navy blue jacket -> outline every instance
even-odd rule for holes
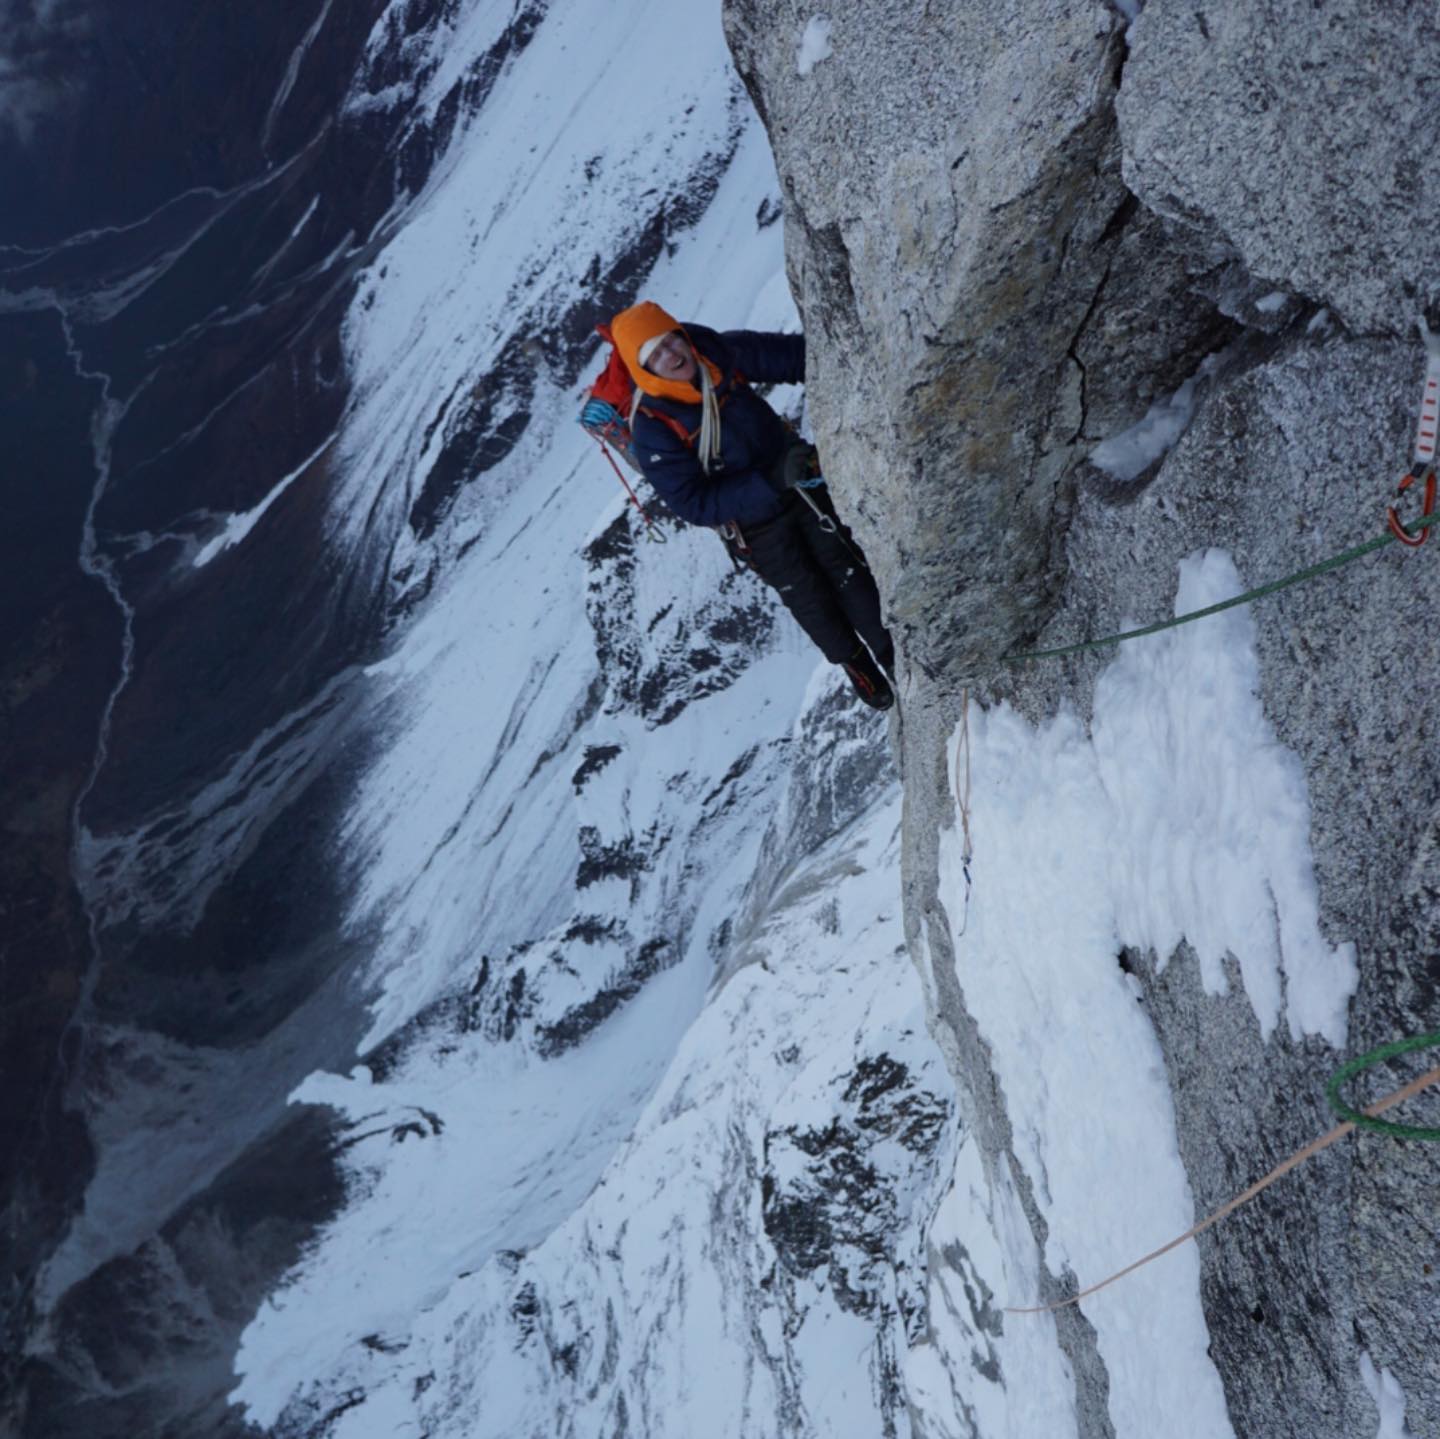
[[[804,336],[743,331],[718,332],[688,322],[684,327],[697,350],[721,369],[724,378],[715,390],[721,402],[721,454],[709,474],[701,469],[697,450],[702,406],[646,395],[641,406],[674,416],[696,440],[688,447],[665,422],[637,410],[632,427],[636,454],[646,479],[674,514],[691,523],[712,526],[734,521],[742,526],[760,524],[779,515],[786,505],[785,491],[773,488],[766,476],[796,437],[766,401],[744,382],[796,383],[804,380]]]

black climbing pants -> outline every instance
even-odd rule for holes
[[[874,578],[855,540],[836,515],[826,487],[807,491],[835,527],[830,533],[799,493],[789,492],[785,511],[773,520],[743,530],[749,553],[744,556],[758,575],[778,591],[787,608],[826,658],[837,665],[851,658],[862,639],[879,662],[888,669],[893,665],[893,644],[882,622],[880,602]]]

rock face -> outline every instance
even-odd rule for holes
[[[1328,305],[1357,333],[1412,334],[1417,307],[1438,293],[1435,239],[1418,220],[1440,205],[1440,178],[1427,160],[1440,138],[1435,106],[1424,102],[1440,40],[1440,21],[1431,7],[1394,4],[1360,7],[1295,0],[1270,0],[1249,6],[1201,3],[1153,7],[1137,21],[1116,107],[1124,146],[1126,183],[1147,207],[1184,225],[1236,255],[1255,280]]]
[[[790,276],[809,336],[811,412],[828,473],[875,563],[907,673],[901,748],[906,787],[907,927],[966,1116],[994,1172],[1013,1174],[1038,1245],[1045,1231],[1016,1162],[1013,1126],[955,965],[935,872],[941,833],[955,822],[945,760],[965,681],[986,702],[1006,701],[1037,722],[1067,707],[1087,716],[1107,653],[1011,670],[998,663],[1005,650],[1094,636],[1170,614],[1177,562],[1210,545],[1228,550],[1249,585],[1281,576],[1376,534],[1410,444],[1422,360],[1414,325],[1440,274],[1432,175],[1422,172],[1440,121],[1417,97],[1440,60],[1440,31],[1430,10],[1289,3],[1152,5],[1130,26],[1107,6],[1032,1],[916,18],[913,7],[838,3],[816,18],[807,6],[727,0],[727,36],[773,140],[786,197]],[[1432,612],[1440,587],[1433,564],[1396,546],[1256,607],[1261,699],[1277,735],[1304,762],[1324,935],[1356,946],[1360,981],[1349,1011],[1348,1053],[1436,1026],[1440,903],[1424,876],[1440,813]],[[1202,1302],[1235,1433],[1347,1437],[1377,1424],[1356,1347],[1398,1377],[1416,1417],[1440,1415],[1434,1165],[1422,1146],[1366,1141],[1328,1155],[1303,1181],[1211,1232],[1202,1243]],[[1340,1056],[1314,1037],[1260,1033],[1242,997],[1202,995],[1192,963],[1132,952],[1121,963],[1135,974],[1177,1098],[1177,1131],[1199,1218],[1328,1125],[1321,1093]],[[1199,409],[1179,445],[1143,455],[1120,479],[1088,460],[1210,357],[1192,392]],[[1059,1315],[1059,1338],[1073,1368],[1080,1433],[1110,1434],[1104,1364],[1075,1310]]]
[[[1431,847],[1440,788],[1422,750],[1438,728],[1426,671],[1435,647],[1420,616],[1440,591],[1426,567],[1396,546],[1376,557],[1268,599],[1255,617],[1264,708],[1284,744],[1303,758],[1312,811],[1311,837],[1326,935],[1357,944],[1361,983],[1350,1007],[1349,1052],[1434,1028],[1437,979],[1435,901],[1417,890],[1414,869]],[[1188,433],[1138,499],[1118,504],[1097,479],[1085,486],[1069,538],[1070,582],[1051,636],[1114,632],[1127,614],[1164,615],[1169,577],[1184,554],[1211,544],[1231,552],[1247,582],[1257,583],[1311,564],[1373,535],[1385,475],[1375,456],[1405,454],[1416,345],[1303,334],[1278,346],[1262,345],[1216,386]],[[1237,1431],[1326,1435],[1362,1432],[1375,1421],[1352,1358],[1358,1342],[1401,1379],[1416,1415],[1433,1414],[1440,1401],[1434,1378],[1433,1180],[1419,1146],[1363,1141],[1313,1166],[1299,1189],[1276,1196],[1206,1236],[1202,1285],[1214,1348]],[[1178,1132],[1200,1215],[1235,1194],[1237,1176],[1261,1173],[1330,1125],[1320,1094],[1339,1057],[1314,1041],[1296,1044],[1282,1031],[1263,1042],[1238,993],[1220,1002],[1199,992],[1192,963],[1136,962],[1179,1106]],[[1085,704],[1104,657],[1090,657],[1059,684],[1031,676],[1026,705]],[[1313,426],[1315,463],[1294,438]]]
[[[1090,420],[1087,380],[1097,361],[1081,345],[1096,324],[1126,327],[1098,311],[1128,304],[1111,273],[1136,206],[1121,180],[1112,101],[1125,48],[1106,6],[1056,3],[1007,7],[996,16],[961,6],[917,26],[911,6],[833,6],[828,23],[829,54],[801,76],[796,63],[809,7],[730,4],[725,12],[732,47],[772,136],[788,201],[787,246],[793,288],[819,344],[807,378],[811,409],[837,490],[848,498],[863,542],[892,580],[888,604],[912,666],[953,679],[1037,626],[1053,595],[1057,512],[1067,511]],[[1140,376],[1198,358],[1213,341],[1215,317],[1202,305],[1194,315],[1166,317],[1161,346],[1147,341],[1125,371],[1132,418],[1145,408]],[[1147,272],[1166,263],[1152,242],[1129,255]],[[1163,272],[1155,287],[1170,294],[1175,283]]]

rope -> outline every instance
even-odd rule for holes
[[[1350,1079],[1364,1070],[1398,1055],[1418,1050],[1440,1046],[1440,1032],[1391,1042],[1348,1062],[1332,1078],[1326,1089],[1326,1098],[1335,1114],[1355,1127],[1392,1137],[1440,1142],[1440,1128],[1402,1125],[1374,1118],[1375,1107],[1360,1113],[1347,1106],[1341,1098],[1339,1091]]]
[[[809,492],[811,486],[807,485],[802,487],[795,487],[799,496],[814,513],[820,529],[827,534],[839,535],[839,531],[835,519],[825,512],[816,500]]]
[[[1171,629],[1250,602],[1329,572],[1396,541],[1396,535],[1388,531],[1320,562],[1226,600],[1180,616],[1140,628],[1066,646],[1002,656],[1004,663],[1015,664],[1040,659],[1058,657],[1111,646],[1130,640]],[[1408,534],[1415,534],[1440,521],[1440,512],[1424,515],[1402,527]]]
[[[1242,1193],[1184,1233],[1103,1280],[1066,1299],[1046,1305],[1025,1307],[1007,1307],[1004,1312],[1022,1314],[1046,1313],[1068,1307],[1105,1288],[1209,1229],[1289,1172],[1358,1128],[1376,1128],[1385,1134],[1409,1131],[1407,1137],[1440,1139],[1440,1130],[1411,1130],[1409,1126],[1388,1126],[1373,1117],[1440,1082],[1440,1066],[1436,1066],[1296,1152]],[[1440,1032],[1389,1043],[1343,1066],[1327,1088],[1327,1097],[1336,1108],[1340,1102],[1330,1094],[1355,1073],[1398,1053],[1440,1046]]]
[[[646,510],[633,488],[621,470],[604,439],[596,433],[594,437],[623,487],[630,501],[639,512],[645,525],[647,538],[656,543],[668,543],[668,538],[658,526]]]
[[[970,770],[969,697],[967,688],[962,691],[962,714],[956,758],[956,802],[961,821],[963,838],[962,855],[962,870],[965,882],[964,919],[956,935],[963,937],[967,929],[972,884],[971,880],[970,863],[973,856],[973,847],[970,823],[971,774]],[[962,784],[962,755],[963,759],[963,789]]]

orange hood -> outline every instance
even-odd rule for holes
[[[682,325],[657,304],[643,301],[615,316],[611,324],[613,340],[637,387],[648,395],[691,404],[701,404],[702,396],[699,388],[694,384],[661,378],[648,370],[639,361],[639,349],[649,340],[673,331],[681,332],[695,353],[698,361],[706,366],[713,384],[718,385],[722,378],[719,368],[699,353]]]

